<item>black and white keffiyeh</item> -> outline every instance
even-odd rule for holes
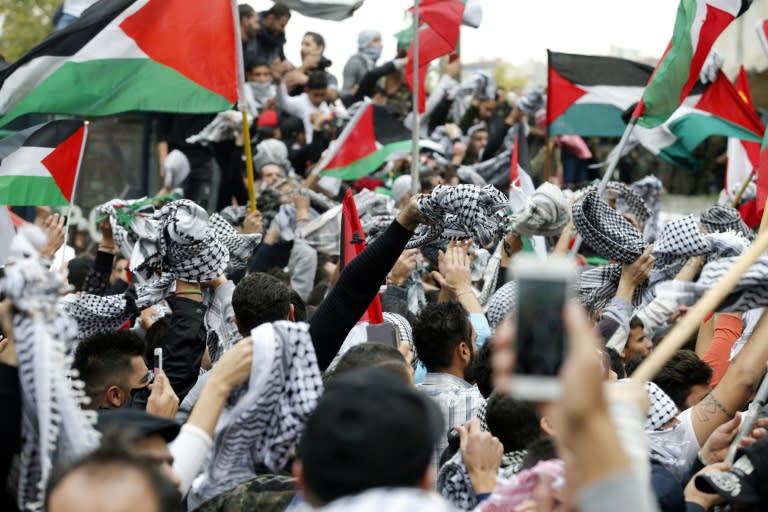
[[[649,381],[644,383],[644,387],[648,395],[650,403],[650,411],[645,423],[645,431],[653,431],[661,429],[663,425],[675,418],[678,414],[677,407],[672,399],[654,382]]]
[[[643,252],[646,245],[641,233],[628,221],[612,208],[598,195],[596,190],[592,190],[573,205],[572,210],[574,226],[587,244],[605,258],[623,263],[630,263],[636,260]]]
[[[214,436],[214,445],[209,453],[204,473],[195,483],[194,492],[201,500],[206,500],[254,476],[256,467],[264,465],[273,473],[281,473],[294,455],[307,418],[316,405],[323,388],[321,376],[307,324],[282,321],[259,326],[251,332],[253,347],[253,360],[250,379],[232,393],[218,422]]]
[[[562,230],[570,220],[570,216],[566,199],[560,188],[550,183],[542,183],[528,199],[525,208],[518,213],[511,215],[509,219],[509,230],[515,234],[529,237],[538,235],[545,236],[559,236]]]
[[[153,204],[147,204],[141,207],[131,208],[144,203],[144,199],[134,200],[115,199],[96,207],[98,216],[108,216],[115,244],[125,258],[131,259],[135,244],[139,239],[152,233],[154,229],[151,220],[155,210]]]
[[[616,201],[617,209],[622,213],[628,213],[632,215],[643,225],[651,216],[652,212],[642,197],[631,188],[623,183],[615,181],[609,181],[606,187],[604,195],[608,199]],[[598,185],[592,185],[585,190],[588,192],[597,191]]]
[[[485,314],[491,328],[495,330],[499,323],[507,313],[517,308],[517,285],[515,281],[509,281],[497,290],[492,296],[489,302]]]
[[[730,231],[738,232],[745,236],[749,241],[753,241],[755,237],[754,231],[749,228],[743,221],[738,210],[732,207],[720,206],[714,206],[704,211],[701,215],[701,224],[706,228],[709,233],[720,233]]]
[[[460,185],[453,187],[439,184],[430,195],[420,197],[417,202],[418,210],[432,223],[428,225],[420,225],[406,247],[411,248],[417,247],[438,239],[470,238],[482,248],[498,239],[504,231],[506,210],[508,206],[507,198],[497,189],[490,185],[481,188],[473,185]]]
[[[250,258],[262,240],[262,234],[241,234],[236,231],[228,221],[218,214],[212,214],[209,220],[209,223],[219,239],[227,249],[229,253],[229,263],[226,269],[227,274],[233,273],[246,268]]]
[[[658,232],[659,216],[661,208],[659,197],[663,189],[663,184],[655,175],[650,175],[634,182],[630,186],[631,190],[640,197],[651,212],[650,218],[645,223],[643,235],[648,243],[653,243],[656,239]]]
[[[437,490],[443,498],[460,510],[470,510],[474,508],[477,502],[477,498],[460,451],[457,451],[439,470],[437,480]]]
[[[62,277],[42,267],[36,258],[28,258],[7,266],[5,277],[2,282],[2,290],[18,310],[13,320],[13,333],[18,353],[20,382],[22,391],[22,436],[24,440],[19,478],[18,505],[21,510],[42,511],[46,483],[54,466],[72,461],[96,447],[100,437],[94,426],[96,418],[94,412],[83,411],[82,406],[88,403],[83,384],[71,369],[71,352],[77,328],[74,321],[56,307],[58,296],[65,287]]]
[[[580,272],[577,281],[577,292],[582,303],[590,309],[598,311],[602,310],[615,295],[618,289],[619,282],[621,278],[622,266],[617,264],[609,264],[585,269]],[[633,294],[632,303],[636,306],[641,303],[647,286],[644,284],[637,287]]]
[[[77,326],[77,333],[71,338],[80,341],[95,334],[118,330],[126,321],[137,316],[140,312],[136,304],[135,290],[129,289],[125,294],[117,295],[100,296],[87,294],[68,294],[59,301],[59,306],[62,312],[74,320]]]
[[[393,325],[397,328],[399,333],[401,342],[403,341],[407,342],[413,355],[413,359],[411,365],[415,371],[418,364],[418,355],[415,344],[413,340],[412,328],[411,325],[405,317],[396,313],[388,312],[384,312],[383,317],[384,321]]]

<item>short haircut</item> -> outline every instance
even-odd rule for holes
[[[712,369],[708,364],[701,360],[695,352],[688,350],[680,350],[666,363],[653,380],[675,403],[680,410],[687,410],[686,400],[694,385],[709,385],[712,377]]]
[[[615,349],[611,348],[606,348],[605,351],[609,359],[610,364],[610,368],[617,374],[617,379],[623,379],[627,377],[627,373],[623,362],[619,353]]]
[[[96,482],[114,479],[120,479],[130,472],[138,474],[152,491],[157,505],[157,510],[163,512],[180,512],[184,510],[182,506],[182,498],[177,489],[174,485],[153,462],[135,453],[131,447],[131,441],[135,440],[131,431],[123,433],[113,433],[105,435],[99,448],[71,464],[57,468],[53,472],[46,485],[45,502],[45,510],[50,510],[50,499],[55,490],[61,485],[68,476],[81,472]]]
[[[290,273],[279,267],[271,267],[265,272],[268,274],[276,278],[280,281],[286,286],[290,286],[291,282],[291,277]],[[274,165],[279,165],[277,164],[271,164]]]
[[[349,349],[339,360],[334,369],[325,376],[327,382],[338,376],[359,368],[384,368],[391,371],[398,376],[410,384],[412,374],[408,373],[411,371],[403,355],[394,347],[380,343],[372,342],[366,342],[357,345]]]
[[[269,323],[287,319],[290,301],[290,293],[288,287],[275,277],[265,273],[258,272],[249,274],[238,283],[232,295],[232,304],[233,310],[239,324],[241,334],[248,335],[252,329],[264,323]]]
[[[247,4],[238,4],[239,19],[242,20],[251,17],[256,11],[251,5]]]
[[[253,57],[248,59],[248,60],[245,64],[245,71],[250,71],[258,67],[265,67],[269,68],[270,66],[268,62],[262,57]]]
[[[493,394],[488,400],[486,406],[486,423],[491,434],[497,437],[504,446],[504,452],[509,452],[522,450],[541,435],[540,419],[535,406],[530,402],[515,399],[509,396]]]
[[[314,42],[319,46],[321,46],[325,48],[325,42],[324,37],[320,34],[316,32],[309,31],[304,34],[305,37],[308,36],[313,39]]]
[[[632,375],[639,366],[645,360],[646,356],[636,356],[628,361],[624,364],[625,372],[626,377],[631,377]]]
[[[461,304],[455,301],[429,304],[424,308],[414,322],[412,327],[414,343],[419,357],[429,372],[436,372],[449,367],[452,362],[455,349],[462,342],[471,343],[472,326],[467,313]]]
[[[290,304],[293,305],[293,317],[294,321],[299,322],[305,322],[307,319],[307,307],[305,303],[299,294],[295,290],[291,289],[290,292]]]
[[[285,4],[281,2],[275,2],[268,10],[264,12],[264,16],[272,16],[277,18],[281,18],[286,16],[290,18],[291,16],[291,12],[289,8]]]
[[[492,357],[491,343],[486,342],[478,351],[477,355],[474,359],[472,373],[475,377],[478,388],[481,394],[484,398],[488,398],[491,394],[493,390],[493,380]]]
[[[526,453],[521,464],[521,470],[530,469],[537,465],[540,462],[559,458],[557,452],[557,450],[552,439],[544,436],[537,439],[525,447]]]
[[[633,316],[631,320],[629,325],[630,329],[638,328],[643,328],[645,327],[643,322],[639,317],[635,316]]]
[[[94,262],[92,258],[82,256],[73,259],[68,262],[67,267],[68,272],[67,277],[68,281],[75,289],[75,291],[83,291],[86,279],[93,267]]]
[[[323,71],[316,70],[309,73],[308,80],[306,86],[307,90],[313,90],[324,89],[328,87],[328,81],[326,73]]]
[[[140,337],[131,331],[110,332],[97,334],[83,340],[77,347],[74,357],[74,368],[79,372],[79,377],[85,384],[85,392],[92,400],[107,387],[127,378],[132,370],[131,359],[137,356],[143,358],[146,351],[146,344]]]

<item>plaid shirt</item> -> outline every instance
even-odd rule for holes
[[[438,404],[446,422],[446,433],[451,431],[454,427],[464,425],[476,417],[479,408],[485,402],[476,385],[472,385],[464,380],[452,375],[444,373],[430,373],[426,374],[425,381],[417,386]],[[432,463],[438,469],[440,456],[448,445],[447,436],[444,435],[438,439],[438,443],[432,458]]]

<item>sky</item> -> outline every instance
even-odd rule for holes
[[[645,0],[639,3],[622,0],[479,0],[483,7],[483,21],[478,29],[463,27],[461,35],[461,58],[463,62],[499,58],[516,66],[531,60],[546,61],[546,48],[563,52],[603,55],[608,54],[611,45],[638,52],[641,57],[659,57],[670,39],[678,2],[674,0]],[[363,6],[357,10],[352,18],[339,22],[308,18],[295,13],[287,26],[287,43],[285,49],[288,59],[295,63],[299,63],[299,46],[302,34],[309,30],[321,33],[326,39],[326,56],[334,62],[331,71],[341,79],[341,72],[347,59],[356,52],[356,35],[361,30],[373,28],[381,31],[384,37],[383,62],[394,56],[396,43],[393,34],[406,27],[410,22],[405,12],[413,0],[365,0]],[[245,0],[257,9],[265,10],[272,4],[271,0]]]

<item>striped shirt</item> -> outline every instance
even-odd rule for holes
[[[477,387],[456,376],[445,373],[434,373],[428,372],[423,383],[416,386],[436,402],[440,408],[446,423],[446,433],[451,431],[454,427],[464,425],[476,417],[479,408],[485,401]],[[432,462],[436,468],[439,468],[439,462],[441,454],[448,445],[447,436],[443,435],[438,439],[438,443],[432,458]]]

